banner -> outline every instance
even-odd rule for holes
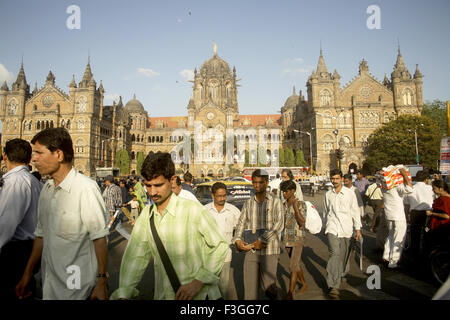
[[[442,175],[450,175],[450,137],[446,137],[441,139],[440,158],[440,168],[439,170],[441,171]]]

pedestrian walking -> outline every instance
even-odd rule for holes
[[[295,180],[292,171],[289,169],[283,169],[281,175],[281,179],[284,181],[291,180],[296,184],[296,188],[295,197],[299,200],[303,201],[303,195],[302,190],[300,184],[296,181]]]
[[[290,263],[289,267],[290,271],[290,281],[289,290],[285,298],[287,300],[293,300],[293,296],[297,283],[297,279],[301,281],[302,286],[299,293],[306,291],[308,287],[304,278],[303,274],[301,258],[303,248],[306,242],[305,231],[306,203],[295,198],[295,193],[296,187],[294,182],[290,180],[281,182],[280,187],[284,199],[283,204],[285,225],[284,228],[284,246],[286,249],[290,259]]]
[[[150,196],[155,204],[146,206],[137,220],[123,257],[120,272],[119,288],[111,295],[111,299],[129,299],[137,297],[139,293],[137,287],[150,261],[154,260],[155,280],[154,299],[199,300],[207,299],[214,300],[220,298],[221,294],[218,285],[220,272],[223,266],[228,246],[215,221],[204,207],[200,203],[177,197],[172,191],[172,186],[176,178],[174,164],[169,153],[159,153],[147,155],[142,165],[141,173],[144,178],[143,182]]]
[[[199,201],[193,193],[183,188],[183,185],[179,176],[177,176],[174,183],[172,187],[172,191],[179,197],[191,200],[200,203]]]
[[[34,236],[38,218],[38,202],[42,185],[30,172],[28,166],[32,153],[32,148],[28,141],[21,139],[13,139],[6,142],[3,155],[7,171],[2,177],[0,182],[0,272],[2,279],[0,289],[0,301],[17,299],[15,292],[15,287],[21,278],[28,260],[32,251]],[[34,280],[32,277],[30,286],[34,287]]]
[[[360,211],[355,193],[350,189],[343,185],[343,177],[342,172],[338,169],[333,169],[330,173],[330,177],[333,188],[326,193],[324,201],[325,217],[326,222],[325,233],[328,238],[329,254],[330,254],[326,269],[327,271],[326,281],[329,289],[328,294],[332,299],[339,299],[339,291],[341,280],[349,271],[349,265],[347,257],[350,249],[350,240],[355,230],[355,238],[358,242],[361,237],[361,228]]]
[[[366,195],[369,199],[369,205],[373,208],[374,214],[371,219],[370,231],[376,233],[376,247],[373,251],[379,252],[384,250],[384,244],[388,233],[386,220],[384,210],[383,197],[381,189],[378,183],[375,182],[368,186],[366,191]]]
[[[211,191],[213,202],[206,204],[205,208],[217,222],[219,229],[222,233],[228,244],[228,246],[232,244],[233,231],[235,230],[241,213],[239,209],[226,201],[227,195],[225,183],[217,182],[212,185]],[[220,290],[224,299],[229,299],[229,291],[228,293],[230,274],[230,269],[232,258],[232,252],[229,246],[227,253],[225,260],[224,265],[220,274],[219,287]]]
[[[365,212],[364,205],[361,193],[354,185],[353,187],[352,179],[352,175],[350,174],[345,174],[344,177],[344,186],[350,189],[355,193],[357,200],[358,206],[359,208],[361,221],[363,220],[365,216]]]
[[[48,300],[62,299],[67,300],[108,299],[107,284],[107,257],[106,236],[108,232],[105,223],[106,208],[98,186],[95,181],[75,170],[72,166],[74,154],[72,141],[68,132],[63,128],[48,128],[35,135],[31,141],[33,151],[32,160],[41,174],[51,176],[42,189],[39,200],[38,211],[38,220],[32,252],[23,275],[16,288],[16,293],[19,298],[24,298],[28,293],[28,286],[33,276],[33,272],[40,259],[41,264],[43,299]]]
[[[258,291],[261,286],[266,295],[271,299],[276,299],[278,292],[276,281],[277,266],[280,252],[281,236],[284,225],[284,219],[280,199],[267,192],[268,180],[268,172],[257,168],[252,174],[252,183],[256,193],[244,203],[236,230],[235,238],[233,240],[238,250],[246,252],[244,263],[244,278],[245,300],[252,300],[258,299]]]

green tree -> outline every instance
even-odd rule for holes
[[[304,157],[304,154],[302,150],[298,150],[295,155],[295,166],[300,167],[304,167],[308,166],[308,165]]]
[[[127,151],[122,149],[123,150],[119,150],[116,154],[115,163],[115,167],[119,168],[120,170],[120,174],[123,175],[128,175],[130,170],[130,159],[129,155]]]
[[[245,161],[244,166],[246,167],[250,166],[250,155],[248,150],[246,148],[245,153]]]
[[[366,168],[371,168],[371,171],[390,165],[403,164],[416,164],[415,131],[417,129],[417,136],[419,157],[420,163],[426,168],[434,168],[440,155],[440,141],[441,135],[438,123],[434,120],[427,116],[423,116],[403,115],[374,131],[368,138],[368,144],[365,148],[364,153],[366,156],[366,160],[365,164]]]
[[[144,158],[144,153],[140,151],[140,152],[137,153],[136,158],[136,169],[137,175],[140,175],[141,173],[142,164],[143,164],[145,157]]]
[[[279,167],[283,167],[285,164],[285,154],[284,149],[280,148],[279,149]]]
[[[289,148],[288,147],[285,151],[284,160],[284,166],[291,167],[295,166],[295,159],[293,150]]]
[[[427,100],[423,106],[422,115],[427,116],[431,118],[436,121],[439,125],[440,131],[442,137],[447,137],[448,124],[447,119],[446,102],[436,99],[431,102]]]

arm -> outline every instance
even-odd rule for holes
[[[25,268],[24,273],[21,279],[15,288],[16,296],[20,299],[26,298],[30,296],[31,292],[26,289],[33,276],[33,271],[40,260],[42,255],[43,247],[43,237],[36,237],[34,241],[32,251],[29,259]]]
[[[281,205],[281,201],[277,198],[272,198],[273,225],[271,229],[267,230],[262,234],[261,239],[262,243],[265,244],[269,242],[276,237],[277,237],[282,234],[281,233],[283,229],[284,225],[284,216],[283,211]]]
[[[440,213],[434,212],[427,210],[426,213],[427,216],[433,216],[438,217],[444,219],[449,219],[450,216],[446,213]]]
[[[151,250],[145,233],[150,229],[149,222],[149,206],[144,209],[141,215],[143,218],[137,220],[135,224],[122,259],[120,270],[119,288],[113,292],[110,298],[111,300],[122,299],[130,299],[136,297],[140,292],[135,288],[138,286],[152,256]]]
[[[304,214],[306,210],[306,207],[303,202],[301,213],[299,207],[300,205],[298,200],[296,198],[296,201],[294,201],[293,206],[295,214],[295,217],[296,221],[300,227],[303,227],[305,224]]]
[[[409,178],[405,169],[403,168],[399,170],[400,174],[402,175],[404,180],[404,184],[410,187],[411,188],[412,188],[412,184],[410,179]]]
[[[106,237],[105,237],[94,240],[94,246],[97,259],[98,269],[99,274],[107,274],[107,252]],[[97,277],[97,283],[90,296],[90,300],[98,299],[99,300],[108,300],[107,280],[108,281],[106,277]]]
[[[360,230],[362,225],[361,222],[361,218],[358,204],[355,192],[351,194],[350,205],[351,214],[352,218],[354,227],[356,231],[356,234],[355,239],[358,240],[361,238],[361,234]]]
[[[3,246],[11,240],[15,233],[17,228],[22,221],[31,203],[31,190],[24,182],[20,181],[8,181],[2,188],[0,195],[0,251]]]

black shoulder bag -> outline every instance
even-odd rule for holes
[[[168,255],[160,238],[156,230],[154,222],[154,214],[151,215],[150,222],[150,227],[152,234],[154,240],[158,250],[159,255],[166,271],[166,273],[171,283],[173,289],[176,294],[181,285],[177,275]],[[150,213],[152,213],[153,205],[150,208]]]

